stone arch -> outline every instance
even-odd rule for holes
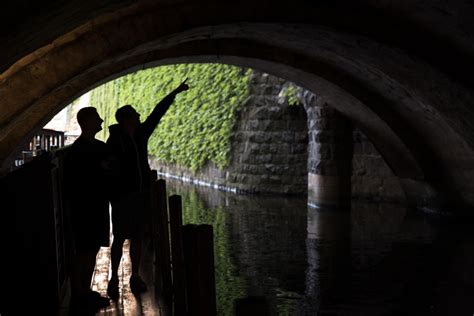
[[[163,9],[149,5],[139,5],[98,18],[71,31],[14,63],[0,75],[0,91],[3,97],[3,109],[0,115],[0,159],[3,163],[24,138],[41,125],[76,96],[106,80],[145,65],[179,62],[219,62],[253,67],[292,81],[323,96],[330,104],[364,131],[384,157],[396,175],[402,179],[415,204],[421,205],[436,196],[435,191],[442,192],[449,203],[460,205],[474,205],[473,185],[469,179],[474,148],[473,113],[468,109],[473,96],[471,91],[413,55],[360,35],[348,34],[335,29],[307,24],[281,24],[287,21],[280,10],[273,11],[273,23],[246,23],[241,21],[256,21],[260,7],[231,10],[210,3],[208,6],[184,5],[179,9]],[[463,158],[452,159],[452,153]]]

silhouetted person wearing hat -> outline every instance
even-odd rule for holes
[[[145,228],[145,216],[150,198],[149,193],[150,181],[150,169],[148,161],[147,142],[160,121],[173,102],[176,95],[189,89],[186,80],[155,106],[152,112],[142,124],[140,120],[140,116],[131,105],[126,105],[118,109],[115,114],[118,124],[109,127],[110,133],[107,143],[116,160],[118,175],[115,180],[114,195],[112,202],[112,209],[113,241],[111,251],[111,259],[112,273],[107,292],[111,298],[117,298],[119,294],[118,269],[122,255],[122,249],[125,239],[130,239],[130,256],[132,268],[132,274],[130,278],[130,288],[135,295],[147,291],[147,286],[139,275],[139,268],[142,244]]]
[[[81,136],[66,150],[64,165],[65,199],[69,211],[70,225],[72,233],[71,282],[71,305],[72,311],[82,315],[93,313],[98,309],[110,304],[109,299],[90,289],[97,254],[101,246],[109,246],[109,201],[107,192],[109,173],[107,165],[109,157],[107,145],[103,142],[95,139],[95,134],[102,129],[101,125],[103,121],[94,107],[86,107],[78,111],[77,120],[81,128]]]

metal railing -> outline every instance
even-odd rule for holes
[[[21,166],[25,163],[44,152],[48,152],[55,149],[60,148],[64,146],[65,138],[64,132],[47,129],[42,129],[35,135],[31,139],[24,148],[21,149],[18,155],[14,160],[11,170],[13,170]]]

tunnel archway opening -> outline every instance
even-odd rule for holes
[[[199,27],[189,31],[166,36],[160,33],[137,38],[137,42],[119,46],[119,38],[105,42],[98,36],[94,25],[81,29],[81,37],[66,37],[61,41],[24,63],[17,64],[5,74],[14,77],[33,71],[39,71],[39,77],[48,68],[54,58],[65,57],[84,46],[93,44],[97,50],[84,51],[80,60],[70,64],[58,63],[57,74],[64,76],[52,76],[34,91],[35,95],[23,96],[24,101],[32,97],[36,101],[29,104],[35,111],[18,110],[18,106],[3,116],[9,123],[3,125],[2,151],[12,154],[12,148],[28,133],[46,121],[46,117],[90,87],[134,68],[163,63],[216,61],[243,66],[250,66],[288,79],[313,91],[318,91],[334,107],[353,122],[370,138],[396,175],[401,179],[409,203],[414,206],[439,208],[447,203],[462,204],[470,199],[470,190],[461,187],[466,184],[459,176],[458,165],[450,164],[443,149],[446,143],[459,145],[456,150],[460,153],[470,150],[461,142],[459,133],[464,127],[462,122],[454,122],[455,118],[449,118],[450,123],[440,117],[428,117],[421,122],[412,114],[415,109],[427,113],[438,113],[449,96],[444,95],[436,100],[430,97],[426,85],[410,91],[411,78],[406,78],[396,69],[409,68],[431,72],[433,84],[445,80],[427,65],[412,60],[399,51],[383,47],[385,55],[393,57],[387,62],[381,60],[374,54],[381,46],[364,37],[366,45],[357,45],[360,37],[343,34],[329,29],[298,25],[260,24],[230,24],[219,27]],[[116,26],[106,21],[100,34],[113,34],[117,31]],[[469,96],[463,92],[458,95],[460,102],[464,102]],[[23,122],[21,131],[13,127],[19,122]],[[132,23],[136,17],[132,16],[122,23]],[[344,47],[355,44],[350,54]],[[133,29],[141,35],[144,29]],[[16,84],[10,90],[14,97]],[[54,89],[40,90],[52,86],[58,86]],[[268,41],[276,37],[281,41]],[[3,157],[1,161],[6,162],[9,157]],[[397,66],[390,64],[396,60]]]
[[[105,121],[99,139],[106,141],[108,128],[114,122],[114,110],[125,104],[133,104],[144,119],[159,99],[157,91],[165,94],[171,82],[159,78],[165,76],[188,77],[188,82],[192,87],[186,96],[179,97],[161,121],[148,146],[153,167],[160,174],[181,178],[227,190],[249,193],[307,194],[307,123],[306,112],[301,104],[288,105],[287,97],[283,95],[290,83],[282,79],[256,71],[216,64],[186,64],[160,67],[143,71],[111,81],[85,94],[67,107],[68,114],[61,112],[58,116],[63,120],[58,127],[73,127],[64,131],[67,136],[66,143],[70,143],[80,132],[74,117],[79,108],[89,105],[98,107],[98,111]],[[46,127],[52,127],[51,123],[59,119],[55,117]]]
[[[227,60],[229,64],[241,66],[254,65],[260,69],[270,70],[269,72],[277,75],[282,74],[287,77],[293,78],[297,78],[298,82],[308,82],[313,79],[317,82],[317,87],[321,89],[327,88],[330,90],[328,94],[330,95],[335,92],[330,89],[340,89],[333,86],[320,77],[314,77],[314,76],[296,69],[279,64],[246,58],[237,57],[217,56],[201,56],[197,57],[186,57],[174,58],[170,60],[163,60],[156,62],[157,61],[130,68],[103,79],[92,86],[97,86],[106,81],[135,71],[138,69],[143,69],[155,66],[158,64],[170,64],[185,61],[190,59],[196,61],[212,61],[216,59],[221,62]],[[358,102],[357,100],[346,94],[345,93],[346,100],[343,102]],[[323,98],[326,102],[332,98],[325,97],[323,92]],[[336,100],[341,101],[340,96],[338,94]],[[379,134],[372,134],[377,138]],[[58,107],[53,110],[58,112]],[[46,117],[51,117],[53,112]],[[328,92],[328,90],[317,90],[322,91]],[[44,123],[45,118],[41,119]],[[359,121],[364,123],[363,119]],[[399,140],[394,141],[399,143]],[[400,148],[395,150],[400,150]]]
[[[178,174],[197,183],[206,183],[218,187],[250,193],[310,194],[308,204],[316,206],[347,207],[352,197],[359,199],[405,203],[399,181],[370,142],[360,130],[352,131],[352,125],[339,112],[328,105],[325,99],[301,87],[297,88],[299,92],[293,96],[299,106],[290,107],[284,95],[289,87],[296,87],[293,83],[254,70],[248,89],[253,91],[249,99],[243,94],[236,125],[233,132],[231,147],[231,164],[225,169],[217,168],[215,162],[196,173],[186,167],[153,160],[153,167],[162,173],[174,177]],[[136,104],[149,103],[141,111],[144,116],[159,98],[151,97],[161,88],[166,91],[159,78],[152,77],[150,70],[140,71],[142,79],[128,79],[137,77],[132,74],[116,79],[88,92],[73,102],[75,109],[69,109],[68,123],[64,122],[65,113],[57,114],[63,117],[62,127],[76,123],[75,131],[67,130],[66,135],[77,137],[80,132],[73,114],[80,108],[89,105],[99,105],[99,112],[105,120],[101,136],[105,142],[108,126],[114,122],[112,108],[128,103]],[[170,113],[174,120],[157,138],[183,137],[191,122]],[[185,77],[189,70],[180,70],[174,66],[163,66],[177,76]],[[185,106],[175,112],[198,114],[199,105],[188,108]],[[202,129],[208,130],[212,140],[214,127],[193,127],[194,134]],[[210,102],[205,100],[197,101],[190,98],[179,103]],[[171,143],[151,146],[160,147],[174,143],[178,144],[183,141],[170,139]],[[212,93],[212,82],[202,84],[209,89],[207,93]],[[156,84],[158,88],[144,88],[150,82]],[[135,100],[131,95],[138,93],[145,96]],[[222,116],[227,114],[215,112],[212,116]],[[244,76],[245,70],[238,70],[239,75]],[[188,152],[185,146],[177,151]],[[202,80],[207,75],[197,74]],[[197,95],[204,95],[206,91],[200,91]],[[341,141],[341,135],[345,133],[345,140]],[[353,156],[352,145],[357,149]],[[342,186],[338,180],[347,183]],[[180,161],[174,157],[170,161]],[[173,130],[180,131],[176,136]],[[209,143],[206,148],[215,146]],[[202,63],[199,67],[208,67]],[[137,82],[130,85],[133,80]]]

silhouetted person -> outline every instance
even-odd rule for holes
[[[110,126],[110,136],[106,142],[117,161],[119,173],[115,181],[114,194],[112,201],[112,210],[113,240],[111,252],[111,259],[112,273],[107,292],[111,298],[117,298],[119,294],[118,269],[122,255],[122,249],[125,239],[130,239],[130,255],[132,270],[132,274],[130,278],[130,288],[135,295],[147,291],[147,286],[139,275],[139,268],[142,244],[145,228],[145,216],[150,198],[149,193],[150,181],[150,169],[148,161],[147,142],[163,116],[169,108],[177,94],[189,88],[185,81],[157,104],[152,112],[142,124],[140,120],[140,116],[131,105],[126,105],[118,109],[115,114],[118,124]]]
[[[90,288],[98,251],[100,247],[109,245],[109,203],[107,190],[109,186],[107,181],[108,175],[107,167],[108,149],[104,142],[95,139],[95,134],[101,130],[102,120],[94,107],[86,107],[78,111],[77,119],[82,131],[80,136],[67,150],[64,163],[65,199],[69,209],[70,225],[72,232],[71,285],[71,311],[85,315],[110,304],[109,299],[101,296],[98,292],[94,292]]]

